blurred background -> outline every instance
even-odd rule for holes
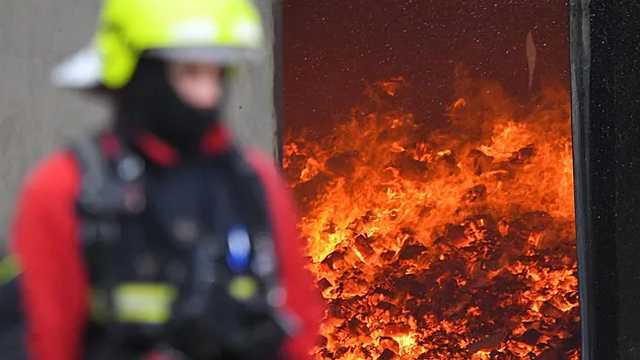
[[[99,100],[79,94],[54,88],[49,81],[51,68],[89,43],[94,33],[101,0],[60,0],[52,1],[30,0],[3,0],[0,17],[0,242],[5,240],[20,182],[37,161],[48,152],[64,145],[87,129],[97,128],[110,116]],[[269,46],[265,66],[261,68],[245,69],[238,74],[239,79],[230,102],[228,119],[242,143],[258,148],[275,155],[275,114],[273,96],[274,79],[273,51]],[[273,42],[274,25],[272,8],[277,7],[278,0],[256,0],[262,12],[269,44]]]

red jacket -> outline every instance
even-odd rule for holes
[[[80,359],[83,351],[84,330],[88,319],[88,277],[78,236],[78,223],[75,211],[75,201],[79,190],[80,178],[79,170],[72,154],[66,150],[50,156],[29,176],[19,199],[12,236],[14,250],[17,254],[23,270],[23,295],[28,325],[28,347],[31,359],[44,360],[65,360]],[[315,344],[322,308],[320,297],[313,288],[310,276],[306,270],[299,240],[295,227],[296,220],[293,203],[285,185],[269,158],[256,152],[247,152],[247,158],[254,167],[265,185],[282,276],[282,282],[287,291],[287,308],[299,317],[302,323],[301,332],[287,343],[285,350],[290,359],[311,359],[309,352]],[[160,165],[169,167],[175,165],[179,160],[177,153],[171,148],[152,136],[140,137],[139,144],[148,157]],[[203,142],[203,152],[210,154],[221,151],[229,145],[228,138],[222,130],[211,132]],[[102,147],[110,145],[105,141]]]

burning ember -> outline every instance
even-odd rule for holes
[[[301,230],[307,241],[310,267],[329,306],[322,328],[322,342],[315,355],[319,359],[579,359],[579,311],[573,203],[572,161],[569,95],[567,89],[548,87],[525,106],[510,98],[497,83],[473,81],[463,69],[457,69],[456,98],[447,109],[448,125],[435,128],[425,120],[417,121],[415,115],[393,108],[408,84],[400,77],[382,81],[366,89],[367,99],[327,136],[317,137],[310,128],[290,133],[285,146],[284,169],[302,207]]]

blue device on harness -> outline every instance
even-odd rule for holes
[[[250,236],[245,227],[243,226],[235,225],[229,232],[227,238],[227,245],[228,249],[227,258],[227,263],[232,272],[238,274],[243,273],[249,270],[252,249]]]

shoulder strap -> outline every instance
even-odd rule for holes
[[[108,177],[106,168],[107,163],[95,139],[88,137],[83,137],[71,144],[71,148],[78,163],[81,175],[81,188],[78,197],[77,204],[81,209],[90,213],[94,213],[99,212],[99,207],[100,199],[106,185]]]
[[[256,231],[262,232],[271,231],[268,220],[269,215],[266,203],[266,193],[261,180],[255,169],[251,166],[242,153],[235,148],[230,155],[232,171],[236,181],[236,186],[240,187],[237,191],[246,204],[252,204],[246,210],[251,218],[249,220]]]
[[[137,183],[143,172],[143,161],[128,151],[123,151],[114,159],[106,159],[96,137],[83,137],[71,144],[71,148],[78,163],[81,174],[81,187],[77,201],[78,210],[84,215],[99,217],[107,217],[140,212],[144,202],[143,193],[139,187],[131,185]],[[115,163],[115,168],[122,170],[128,174],[124,177],[112,170],[111,162]]]
[[[263,281],[267,290],[267,301],[273,308],[273,319],[278,322],[282,330],[290,336],[296,333],[299,329],[298,319],[292,314],[286,311],[281,307],[286,295],[285,291],[280,282],[278,263],[273,239],[267,195],[264,183],[257,171],[247,160],[244,155],[237,149],[233,149],[230,155],[234,174],[237,179],[236,191],[245,205],[244,209],[249,215],[248,220],[253,231],[252,243],[255,248],[255,258],[252,266],[254,271]]]

